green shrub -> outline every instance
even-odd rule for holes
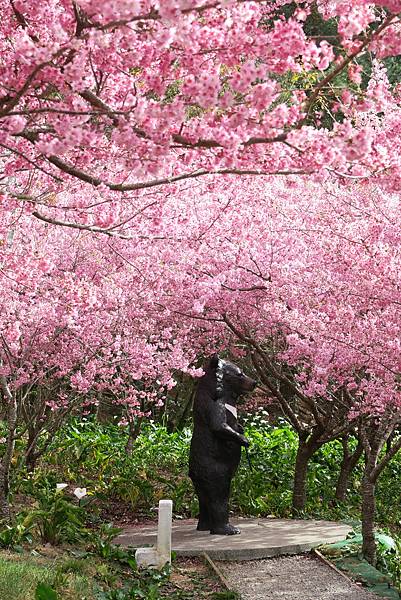
[[[145,425],[135,444],[132,457],[125,452],[128,431],[116,425],[100,425],[92,419],[78,421],[74,419],[59,432],[34,474],[20,478],[19,489],[35,497],[39,488],[61,481],[70,482],[73,486],[88,487],[94,497],[104,505],[121,502],[130,505],[134,514],[155,517],[154,509],[161,498],[172,498],[174,506],[174,513],[185,517],[197,515],[197,502],[190,479],[187,475],[189,447],[191,433],[189,429],[169,434],[165,428],[150,422]],[[249,466],[244,452],[239,470],[232,484],[231,509],[238,514],[256,516],[272,515],[286,517],[290,515],[294,468],[298,436],[284,422],[277,427],[270,426],[262,411],[246,421],[246,434],[252,443],[249,449],[252,471]],[[359,518],[362,460],[350,478],[347,501],[343,504],[333,501],[342,454],[341,442],[334,441],[324,446],[311,458],[308,475],[308,496],[305,515],[329,519]],[[383,472],[377,487],[377,509],[378,521],[384,524],[401,524],[401,456],[396,456]]]

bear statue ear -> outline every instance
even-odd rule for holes
[[[213,354],[210,359],[209,363],[209,367],[213,369],[217,369],[219,361],[219,357],[218,354]]]

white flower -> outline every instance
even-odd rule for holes
[[[64,483],[57,483],[56,485],[56,489],[58,490],[62,490],[67,487],[68,487],[68,484]]]
[[[0,443],[5,443],[7,441],[5,437],[1,437],[3,438],[0,438]]]
[[[80,500],[87,495],[87,493],[86,488],[76,488],[73,493],[74,493],[76,497]]]

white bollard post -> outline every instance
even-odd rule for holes
[[[135,555],[138,568],[147,568],[151,567],[161,569],[168,563],[171,564],[171,541],[172,519],[172,500],[162,500],[159,502],[157,547],[145,548],[138,548]]]
[[[159,505],[158,527],[157,550],[161,558],[165,559],[165,563],[171,563],[171,548],[172,526],[172,500],[160,500]]]

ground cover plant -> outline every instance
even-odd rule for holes
[[[226,591],[208,564],[201,559],[173,559],[172,568],[168,565],[162,570],[137,570],[134,550],[126,549],[113,545],[112,540],[120,530],[104,524],[85,538],[80,531],[75,530],[75,536],[69,535],[69,544],[61,544],[61,539],[53,540],[52,544],[45,542],[42,532],[33,530],[32,538],[2,538],[1,544],[4,549],[0,553],[0,596],[16,600],[99,600],[131,600],[135,599],[158,600],[169,598],[176,600],[208,599],[213,600],[235,600],[235,595]]]

